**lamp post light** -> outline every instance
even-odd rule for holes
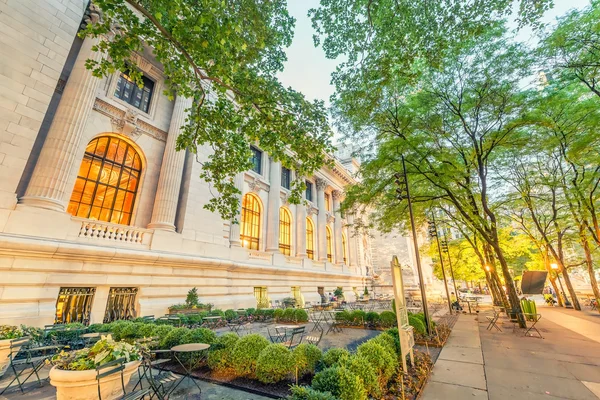
[[[427,298],[425,288],[425,284],[421,266],[419,249],[417,241],[417,235],[411,201],[404,156],[402,154],[402,173],[395,173],[394,176],[397,187],[396,192],[398,201],[407,200],[412,232],[415,255],[421,293],[422,303],[424,316],[424,320],[427,334],[431,334],[430,320],[427,302]]]
[[[560,288],[562,293],[558,295],[562,295],[564,302],[566,308],[573,308],[572,304],[569,301],[564,291],[564,290],[561,279],[560,280],[559,268],[558,264],[554,263],[551,264],[551,269],[554,270],[559,281]]]

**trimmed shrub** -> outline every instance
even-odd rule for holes
[[[304,343],[297,346],[293,351],[295,365],[298,369],[300,375],[304,375],[306,373],[315,373],[316,366],[322,357],[322,352],[316,345]]]
[[[151,323],[147,323],[142,325],[139,329],[139,337],[146,338],[148,338],[154,336],[153,332],[156,326],[157,325],[155,325]]]
[[[213,370],[222,371],[232,369],[234,365],[233,360],[233,350],[240,337],[234,333],[227,333],[217,338],[215,344],[211,348],[207,358],[208,367]]]
[[[365,320],[369,323],[375,323],[379,321],[380,317],[378,313],[373,311],[366,313]]]
[[[223,318],[225,318],[225,312],[219,309],[215,309],[207,313],[211,316],[219,316]]]
[[[294,312],[294,318],[296,322],[307,322],[308,320],[308,313],[303,309],[295,309]]]
[[[398,364],[398,358],[380,344],[372,340],[369,340],[358,347],[356,354],[365,358],[372,365],[376,372],[381,390],[384,391],[390,378],[395,374]]]
[[[380,325],[383,327],[390,328],[396,325],[397,320],[396,319],[396,314],[390,311],[384,311],[379,315],[380,319]]]
[[[179,328],[174,328],[163,337],[160,341],[159,345],[161,349],[169,349],[182,343],[183,338],[190,332],[189,328],[181,327]]]
[[[268,318],[273,318],[276,310],[274,309],[261,309],[262,314],[266,320]]]
[[[278,308],[273,311],[273,317],[277,320],[281,320],[284,312],[284,310]]]
[[[145,324],[141,323],[133,323],[132,321],[132,323],[125,325],[121,331],[120,335],[120,339],[132,339],[139,338],[143,337],[140,332],[142,328]]]
[[[290,387],[291,395],[287,397],[287,400],[339,400],[329,392],[321,392],[313,389],[310,387],[293,385]]]
[[[115,341],[119,341],[124,337],[122,336],[123,332],[127,333],[129,327],[133,325],[133,322],[124,320],[120,320],[112,323],[112,327],[111,331],[113,339],[117,340]]]
[[[294,358],[291,351],[288,348],[281,344],[270,344],[260,352],[256,365],[256,375],[259,381],[266,383],[276,383],[285,379],[290,373],[294,367]]]
[[[343,322],[347,322],[352,321],[352,317],[350,312],[346,310],[343,311],[335,314],[336,321]]]
[[[400,343],[399,332],[398,328],[392,328],[387,330],[383,333],[389,335],[394,341],[395,346],[397,355],[400,355],[401,351]]]
[[[360,378],[367,393],[369,395],[374,398],[381,398],[382,393],[379,382],[376,370],[367,358],[361,355],[355,355],[345,362],[345,367]]]
[[[364,323],[366,317],[366,313],[364,311],[360,310],[355,310],[351,312],[351,317],[350,321],[354,323],[355,324],[360,324]]]
[[[212,330],[205,328],[196,328],[189,331],[181,340],[180,344],[195,343],[199,343],[212,344],[216,342],[217,338],[216,334]]]
[[[155,325],[152,332],[151,336],[155,336],[159,337],[160,341],[170,332],[174,329],[176,329],[171,325]]]
[[[313,389],[323,392],[329,392],[333,395],[341,399],[348,400],[367,400],[367,394],[361,378],[344,367],[335,366],[326,369],[316,374],[312,382]]]
[[[409,324],[414,328],[415,332],[417,332],[421,334],[425,334],[426,329],[423,321],[417,317],[411,314],[408,318]]]
[[[201,314],[205,314],[204,316],[208,315],[208,311],[204,311],[206,312],[195,314],[190,314],[186,315],[187,323],[187,324],[194,325],[200,325],[202,322],[203,315]]]
[[[229,309],[225,311],[225,317],[227,321],[231,321],[235,319],[237,319],[238,315],[233,309]]]
[[[254,308],[248,308],[246,311],[246,316],[254,316],[254,315],[256,311],[256,309]]]
[[[327,367],[330,367],[336,364],[342,360],[350,357],[349,351],[343,348],[331,348],[324,353],[322,359],[323,364]]]
[[[106,333],[111,331],[113,327],[113,323],[109,323],[107,324],[93,324],[88,327],[88,331],[91,332]]]
[[[283,312],[281,319],[284,321],[288,321],[289,322],[294,320],[294,315],[295,309],[293,308],[286,308]]]
[[[261,351],[270,344],[268,340],[259,334],[250,334],[238,340],[234,348],[232,355],[232,359],[234,364],[234,368],[237,374],[241,376],[248,376],[252,377],[255,376],[256,368],[256,363]]]
[[[396,349],[395,341],[394,340],[390,335],[381,334],[370,340],[371,341],[377,343],[381,345],[391,354],[397,354]]]

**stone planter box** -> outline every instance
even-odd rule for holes
[[[86,400],[98,398],[98,386],[96,378],[96,370],[72,371],[62,370],[54,366],[50,371],[49,376],[51,385],[55,386],[57,390],[57,400]],[[120,398],[123,394],[122,389],[120,373],[116,373],[102,379],[100,384],[101,392],[101,396],[103,400],[108,400]],[[128,384],[132,375],[136,372],[142,361],[138,360],[126,363],[123,373],[124,385]]]
[[[179,309],[169,310],[169,315],[173,315],[182,314],[186,315],[189,314],[197,314],[205,311],[209,311],[210,313],[210,309],[206,308],[192,308],[188,309]]]
[[[18,340],[16,339],[10,339],[0,340],[0,377],[2,377],[6,371],[9,365],[9,357],[11,352],[10,345],[11,341]]]

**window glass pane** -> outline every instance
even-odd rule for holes
[[[125,189],[128,187],[128,183],[130,175],[129,176],[129,171],[125,169],[124,168],[121,172],[121,176],[120,177],[118,186],[121,188]]]
[[[252,170],[257,173],[261,175],[262,169],[262,152],[258,149],[252,146],[251,147],[252,154],[251,161],[253,165]]]
[[[118,164],[123,164],[128,145],[125,141],[120,141],[118,144],[117,152],[114,161]]]
[[[121,210],[123,206],[124,201],[126,192],[122,190],[118,190],[115,201],[114,205],[114,209],[117,210]]]
[[[125,73],[121,73],[117,82],[117,86],[115,92],[115,97],[119,98],[123,100],[137,108],[141,109],[142,111],[147,112],[153,90],[154,85],[153,81],[144,76],[142,78],[143,86],[141,88],[128,77]]]
[[[87,181],[85,186],[81,200],[81,204],[82,203],[90,205],[92,202],[93,194],[96,186],[95,182]]]
[[[105,155],[108,144],[109,138],[107,137],[102,137],[97,139],[96,138],[97,144],[95,150],[89,152],[99,156],[102,157]]]
[[[313,201],[312,194],[312,182],[308,181],[305,182],[306,186],[306,191],[305,196],[308,201]]]
[[[104,200],[102,207],[103,207],[111,209],[113,206],[114,199],[116,191],[114,188],[108,187],[105,193]]]
[[[96,192],[94,196],[93,203],[94,206],[101,206],[104,200],[106,189],[107,187],[104,185],[98,185]]]
[[[94,159],[90,168],[89,172],[87,176],[88,180],[92,180],[93,181],[97,180],[101,169],[101,160],[97,159]],[[80,176],[82,176],[83,177],[84,176],[80,174]]]
[[[90,210],[90,206],[88,205],[82,204],[81,203],[77,212],[76,216],[84,218],[88,218],[89,216]]]

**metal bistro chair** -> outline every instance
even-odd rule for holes
[[[285,340],[286,336],[286,332],[285,331],[279,332],[279,330],[275,329],[275,333],[273,334],[270,328],[267,328],[268,334],[270,339],[272,343],[281,343]]]
[[[497,322],[501,313],[499,310],[494,309],[493,311],[493,315],[492,316],[488,315],[486,315],[486,319],[487,319],[489,323],[486,329],[488,330],[492,330],[492,328],[496,328],[498,331],[502,332],[501,328],[497,325]]]
[[[298,346],[300,343],[301,345],[304,335],[305,331],[305,327],[303,326],[304,327],[293,328],[290,333],[289,337],[290,338],[283,343],[283,344],[291,350]]]
[[[157,358],[157,356],[171,354],[171,350],[153,350],[155,351],[144,352],[143,361],[138,370],[139,381],[135,386],[133,390],[135,391],[139,385],[142,390],[144,379],[148,385],[149,392],[151,400],[155,396],[160,400],[167,399],[170,393],[172,388],[176,387],[177,382],[183,377],[163,368],[164,365],[171,362],[172,358]]]
[[[45,365],[45,361],[58,351],[62,346],[53,345],[34,348],[28,348],[30,341],[30,337],[25,337],[13,340],[10,343],[9,366],[14,374],[14,379],[0,392],[0,396],[16,382],[21,392],[24,393],[23,386],[35,373],[38,383],[41,388],[42,384],[38,371]],[[32,369],[23,381],[19,378],[24,375],[28,369]],[[25,357],[21,357],[24,353]]]
[[[151,392],[151,388],[142,389],[135,391],[135,390],[127,394],[125,388],[123,372],[125,368],[125,359],[121,358],[102,365],[96,368],[96,376],[98,392],[98,399],[102,400],[101,381],[102,379],[120,372],[121,383],[123,394],[119,399],[122,400],[138,400],[142,399]]]
[[[303,340],[306,343],[311,344],[317,346],[320,342],[323,336],[324,332],[325,331],[321,330],[319,335],[317,336],[312,336],[314,335],[309,336],[305,336]]]

